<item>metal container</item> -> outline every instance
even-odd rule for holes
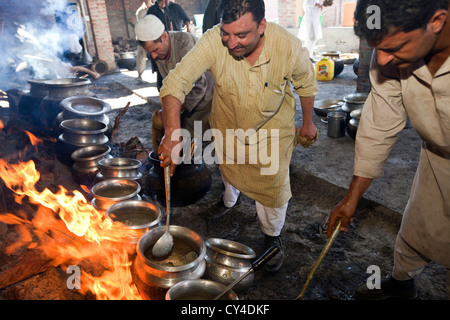
[[[210,238],[205,241],[207,248],[207,253],[205,258],[207,263],[207,276],[212,280],[223,284],[227,286],[245,274],[251,267],[251,260],[255,258],[256,254],[253,249],[241,243],[225,239],[214,238]],[[254,275],[252,273],[233,288],[237,292],[242,292],[248,289],[251,285],[254,279]]]
[[[130,200],[126,200],[114,204],[108,208],[107,215],[112,221],[125,224],[128,229],[136,231],[134,235],[130,237],[129,242],[133,243],[137,243],[141,236],[151,228],[158,226],[162,218],[162,211],[156,204],[150,201]]]
[[[314,106],[314,111],[317,115],[322,116],[326,116],[330,111],[334,111],[340,108],[344,103],[344,101],[339,99],[327,99],[323,100],[315,101]]]
[[[139,183],[133,180],[125,179],[108,179],[95,184],[92,188],[91,192],[94,199],[92,199],[92,203],[95,208],[101,211],[105,211],[114,204],[126,200],[133,200],[140,199],[139,194],[141,187]]]
[[[349,120],[350,111],[351,112],[355,110],[362,109],[363,106],[368,96],[368,93],[353,93],[355,94],[350,94],[345,96],[344,99],[345,104],[342,106],[342,110],[348,114],[348,116],[347,123]]]
[[[98,162],[103,159],[111,158],[112,156],[108,154],[111,152],[111,148],[106,145],[93,145],[91,146],[83,147],[76,150],[71,154],[71,158],[74,163],[72,166],[72,170],[73,174],[79,182],[93,182],[96,176],[99,171]]]
[[[63,140],[69,143],[75,144],[88,145],[95,145],[107,143],[109,139],[105,134],[107,130],[107,126],[102,122],[96,120],[88,119],[70,119],[60,122],[60,129],[62,132],[62,136]]]
[[[139,160],[131,158],[112,158],[108,159],[103,159],[98,162],[99,170],[97,175],[97,179],[101,180],[105,179],[114,178],[123,178],[135,180],[142,178],[142,173],[138,171],[142,164]]]
[[[51,132],[53,136],[57,136],[58,127],[57,116],[62,110],[60,105],[61,101],[68,97],[81,95],[86,96],[93,95],[89,92],[88,87],[92,82],[88,79],[70,78],[63,78],[59,79],[49,80],[43,82],[48,92],[48,94],[42,100],[39,107],[41,116],[41,121],[47,130]]]
[[[72,96],[65,99],[61,101],[60,106],[64,110],[57,115],[58,124],[64,120],[73,119],[91,119],[96,120],[102,122],[108,127],[108,131],[112,129],[112,124],[109,117],[105,114],[111,110],[111,105],[103,101],[103,100],[88,96]]]
[[[346,113],[341,111],[332,111],[327,114],[327,135],[334,138],[341,137],[345,136],[346,120]]]
[[[192,280],[186,280],[178,283],[173,286],[166,292],[165,299],[168,300],[212,300],[220,294],[226,289],[226,286],[220,283],[209,280],[203,279],[196,279]],[[232,289],[218,300],[240,300],[236,294]]]
[[[146,285],[156,287],[167,289],[185,280],[198,279],[202,277],[205,271],[206,267],[205,257],[206,253],[206,247],[204,241],[200,235],[189,229],[182,226],[170,225],[169,230],[172,235],[174,240],[173,247],[171,254],[163,260],[157,260],[151,256],[151,251],[154,244],[165,232],[165,226],[161,226],[152,228],[139,239],[136,250],[137,254],[134,264],[134,268],[139,279]]]

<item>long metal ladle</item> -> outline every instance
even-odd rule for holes
[[[165,182],[166,204],[166,211],[167,215],[166,220],[166,228],[164,233],[157,241],[154,245],[152,249],[152,255],[157,258],[169,255],[173,247],[173,238],[169,231],[170,209],[170,166],[164,167]]]
[[[322,251],[309,274],[300,294],[294,299],[297,300],[302,300],[305,292],[316,271],[320,265],[322,261],[332,245],[338,234],[339,234],[341,222],[341,218],[339,218],[336,222],[334,228],[330,237],[326,243]]]

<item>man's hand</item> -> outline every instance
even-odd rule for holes
[[[161,161],[160,165],[163,167],[171,166],[170,171],[170,176],[173,176],[176,167],[176,163],[179,161],[181,148],[180,137],[176,135],[166,131],[164,135],[158,148],[159,160]]]
[[[341,222],[340,231],[347,232],[348,230],[347,228],[348,224],[352,222],[352,217],[355,212],[358,203],[360,199],[372,182],[372,178],[368,178],[357,176],[353,176],[351,184],[349,189],[344,199],[339,202],[335,207],[330,214],[329,220],[328,222],[327,237],[330,237],[334,226],[338,218],[341,218]]]

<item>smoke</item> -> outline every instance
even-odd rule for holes
[[[4,91],[11,89],[25,89],[29,79],[51,79],[71,77],[70,64],[64,53],[81,49],[80,44],[76,41],[77,49],[70,40],[72,33],[75,39],[81,39],[84,33],[83,22],[75,4],[68,4],[66,0],[46,0],[38,3],[37,7],[32,9],[34,4],[25,7],[23,1],[11,1],[7,16],[2,16],[7,19],[1,25],[0,41],[2,48],[0,55],[0,89]]]

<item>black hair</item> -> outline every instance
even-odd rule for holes
[[[221,0],[218,6],[218,11],[221,18],[222,23],[226,24],[231,23],[239,19],[240,17],[249,12],[253,14],[254,21],[256,21],[258,25],[262,20],[265,16],[265,7],[264,0]]]
[[[354,30],[356,35],[369,41],[377,43],[388,33],[391,27],[395,27],[404,32],[409,32],[416,29],[425,28],[427,24],[435,12],[440,9],[448,9],[450,0],[362,0],[358,0],[354,15],[355,21]],[[374,14],[378,11],[379,15],[375,18]],[[378,19],[379,25],[373,23]],[[377,11],[370,10],[375,7]],[[369,6],[377,6],[371,8]]]

